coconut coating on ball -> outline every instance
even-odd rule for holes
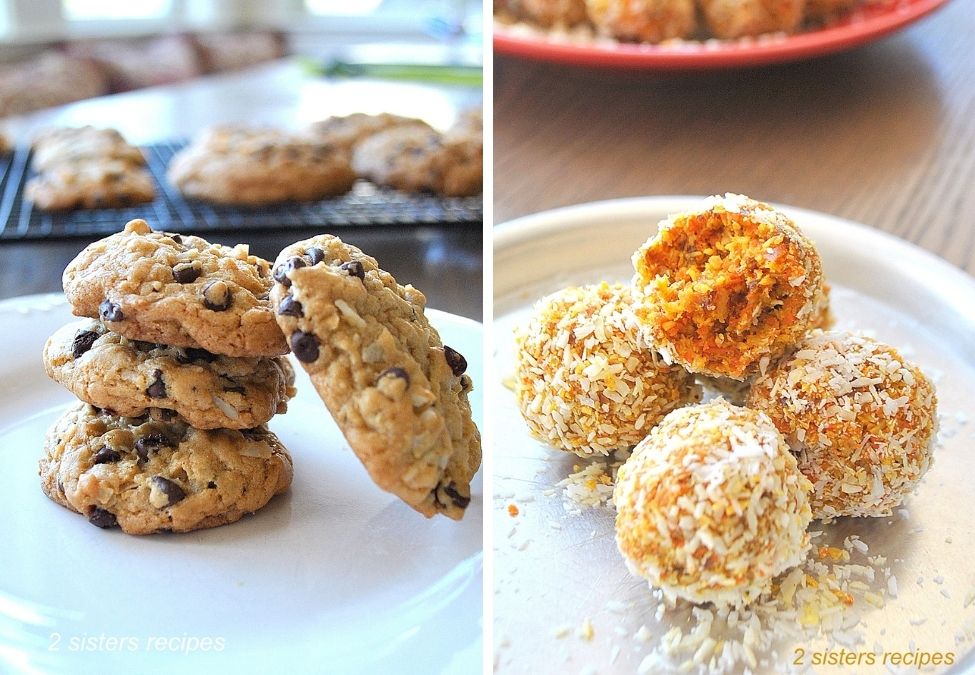
[[[743,380],[758,369],[761,360],[780,356],[820,320],[824,299],[821,261],[814,246],[788,217],[766,204],[736,194],[710,197],[699,210],[674,215],[660,223],[658,233],[633,255],[635,312],[651,344],[664,356],[699,374]]]
[[[515,392],[518,405],[531,433],[549,445],[581,455],[607,455],[617,449],[633,447],[666,414],[677,407],[700,400],[701,393],[692,376],[679,366],[666,364],[643,340],[632,314],[630,290],[625,284],[603,284],[567,288],[542,299],[536,304],[528,324],[516,332],[516,365]]]
[[[729,39],[778,32],[792,33],[797,29],[803,17],[803,11],[806,0],[699,0],[705,24],[715,36],[722,39]]]
[[[587,10],[591,21],[601,33],[621,40],[654,43],[658,43],[669,39],[689,37],[696,30],[696,12],[694,0],[585,0]]]
[[[748,604],[768,589],[774,577],[802,561],[810,544],[806,529],[811,518],[807,494],[811,486],[798,469],[784,439],[765,414],[718,400],[673,411],[649,433],[619,470],[614,491],[617,545],[631,570],[668,594],[694,602],[739,605]]]
[[[811,503],[815,519],[840,516],[886,516],[905,499],[931,465],[937,423],[936,394],[933,385],[917,366],[904,359],[894,348],[870,338],[849,333],[814,331],[790,354],[779,361],[753,383],[747,405],[766,412],[797,454],[800,469],[813,484]]]

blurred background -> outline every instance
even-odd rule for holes
[[[750,68],[732,67],[727,62],[761,52],[762,41],[704,47],[714,53],[701,67],[678,72],[626,62],[623,48],[608,46],[587,65],[538,57],[540,48],[522,50],[529,56],[496,53],[494,68],[494,219],[498,224],[536,211],[598,200],[649,195],[702,195],[729,192],[829,213],[876,227],[936,253],[969,273],[975,273],[975,75],[975,0],[875,2],[875,13],[860,20],[796,36],[777,36],[769,44],[786,49],[795,42],[796,60]],[[860,37],[871,23],[886,28],[915,7],[938,9],[891,35],[878,34],[858,48],[836,53],[825,53]]]
[[[447,130],[464,110],[482,105],[481,83],[482,7],[474,0],[127,0],[5,0],[0,3],[0,125],[14,151],[0,162],[0,297],[59,290],[61,269],[87,242],[121,228],[129,217],[144,217],[155,227],[198,231],[213,242],[250,242],[253,252],[272,260],[284,245],[318,232],[332,232],[374,256],[403,283],[410,282],[427,293],[430,306],[481,319],[481,197],[445,198],[359,185],[350,195],[318,204],[246,211],[186,203],[162,181],[166,158],[199,132],[217,123],[240,123],[296,131],[332,115],[392,113],[421,119],[441,131]],[[158,188],[156,201],[143,207],[41,214],[22,198],[23,183],[29,178],[28,147],[37,131],[46,127],[86,125],[118,129],[127,141],[142,148]]]

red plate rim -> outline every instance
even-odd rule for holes
[[[784,62],[829,54],[858,46],[892,33],[923,17],[946,4],[948,0],[895,0],[881,5],[867,5],[854,12],[851,16],[824,28],[788,36],[731,41],[685,42],[665,46],[627,43],[611,44],[589,44],[558,42],[546,39],[513,34],[495,21],[493,44],[496,53],[573,65],[656,70],[699,70],[753,66]]]

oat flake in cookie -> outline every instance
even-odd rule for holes
[[[277,437],[263,426],[248,430],[198,430],[179,422],[161,422],[145,418],[117,418],[84,403],[70,408],[49,430],[39,468],[43,491],[54,501],[87,517],[92,524],[102,528],[119,527],[128,534],[147,534],[166,531],[183,532],[231,523],[265,506],[274,495],[286,491],[292,480],[292,459]]]
[[[128,222],[123,231],[88,245],[67,267],[63,276],[64,291],[75,315],[101,319],[110,330],[130,339],[181,347],[201,348],[213,353],[236,357],[275,356],[288,352],[287,344],[276,322],[267,297],[271,284],[268,261],[249,254],[246,244],[232,248],[210,243],[199,237],[152,231],[146,221],[139,219]]]
[[[473,387],[462,355],[444,344],[424,315],[425,296],[411,286],[400,286],[373,258],[329,235],[320,235],[285,248],[275,262],[271,299],[295,356],[303,365],[349,443],[378,486],[395,494],[427,517],[440,513],[459,520],[470,501],[470,482],[481,462],[480,435],[472,420],[468,394]]]
[[[125,338],[108,330],[98,320],[84,319],[62,327],[48,340],[44,350],[44,364],[49,377],[63,385],[83,401],[123,416],[137,416],[149,413],[158,419],[173,419],[178,414],[182,420],[199,429],[231,428],[246,429],[266,423],[273,415],[286,412],[288,400],[295,395],[293,369],[286,357],[266,357],[234,358],[216,355],[201,349],[172,347]]]

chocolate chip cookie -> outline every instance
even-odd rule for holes
[[[320,235],[285,248],[275,263],[271,300],[292,348],[353,449],[379,487],[393,493],[427,517],[440,513],[459,520],[470,501],[470,482],[481,462],[480,435],[472,420],[468,395],[473,387],[464,356],[443,343],[424,315],[425,296],[411,286],[402,286],[373,259],[331,235]]]
[[[291,457],[273,433],[263,426],[248,430],[197,430],[179,421],[161,422],[146,417],[130,418],[115,417],[86,404],[78,404],[64,413],[47,434],[44,454],[38,466],[43,490],[54,501],[87,517],[90,523],[103,528],[120,527],[126,534],[148,534],[161,531],[184,532],[232,523],[266,505],[271,498],[289,488],[293,473]]]
[[[32,144],[33,152],[31,160],[32,166],[37,172],[44,172],[61,165],[94,160],[116,160],[131,166],[140,166],[145,164],[145,159],[140,150],[129,144],[117,130],[85,126],[81,127],[57,127],[40,132],[34,139]]]
[[[355,113],[345,116],[333,116],[311,124],[308,130],[311,135],[331,143],[351,153],[355,146],[367,138],[381,131],[395,127],[416,126],[421,128],[432,129],[427,123],[419,119],[384,113],[376,114]]]
[[[344,194],[351,189],[356,179],[346,150],[326,142],[270,129],[224,126],[210,130],[174,156],[167,171],[167,177],[185,196],[216,203],[254,206],[285,201],[311,201]]]
[[[360,176],[375,183],[410,192],[427,192],[447,196],[472,196],[482,192],[483,159],[481,145],[471,137],[449,138],[433,129],[411,126],[392,128],[372,135],[356,146],[352,161],[353,167]]]
[[[44,350],[44,363],[48,376],[61,384],[83,401],[126,417],[148,414],[158,419],[178,418],[198,429],[247,429],[266,423],[274,414],[286,412],[288,400],[295,395],[293,369],[285,357],[257,358],[233,358],[216,355],[202,349],[180,348],[128,339],[110,331],[100,321],[86,319],[63,326],[48,340]]]
[[[155,199],[155,187],[150,174],[144,169],[123,160],[109,159],[97,159],[88,161],[75,161],[54,165],[29,180],[25,188],[25,196],[39,209],[46,211],[57,211],[79,209],[116,208],[151,202]]]
[[[271,285],[268,261],[249,254],[246,244],[229,247],[209,243],[199,237],[152,231],[144,219],[129,221],[123,231],[89,245],[67,267],[63,276],[64,290],[75,315],[101,319],[108,329],[130,339],[181,347],[201,348],[216,354],[237,357],[274,356],[286,353],[288,348],[267,298]]]

